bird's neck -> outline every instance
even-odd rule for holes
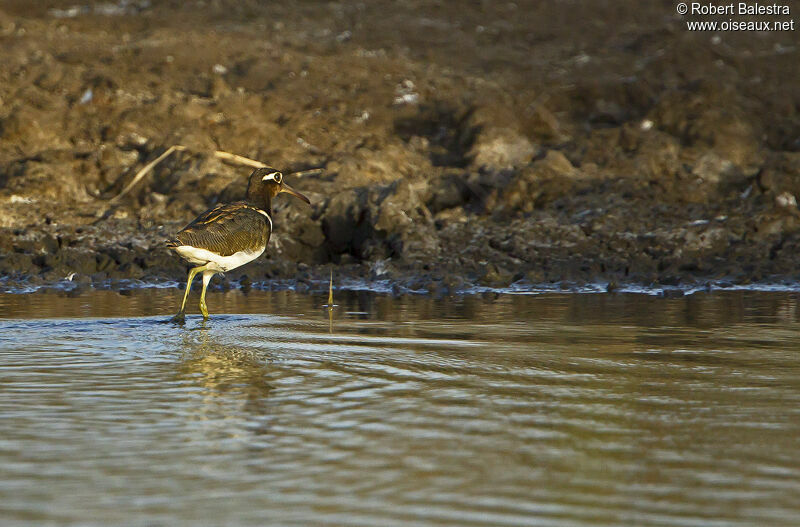
[[[265,192],[250,192],[249,189],[245,200],[248,204],[256,207],[267,212],[270,216],[272,215],[271,204],[271,197]]]

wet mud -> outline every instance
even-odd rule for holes
[[[273,237],[265,257],[214,281],[214,287],[323,287],[331,268],[341,280],[387,283],[397,291],[459,292],[474,286],[607,283],[610,290],[623,284],[736,284],[796,280],[800,227],[800,73],[795,33],[690,33],[670,2],[389,2],[262,2],[246,1],[82,3],[10,1],[0,7],[0,286],[181,282],[188,267],[164,246],[165,240],[210,205],[242,197],[250,169],[213,156],[218,149],[266,162],[286,173],[322,169],[286,180],[312,199],[312,208],[288,198],[275,205]],[[111,202],[142,167],[177,143],[188,149],[169,156],[118,202]]]

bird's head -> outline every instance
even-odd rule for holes
[[[304,201],[310,205],[310,200],[304,195],[285,183],[283,174],[279,171],[270,167],[263,167],[256,170],[250,175],[247,193],[247,199],[256,203],[265,205],[265,210],[269,211],[272,199],[281,193],[287,193]]]

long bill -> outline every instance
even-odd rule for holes
[[[279,193],[287,193],[300,199],[304,201],[308,204],[311,204],[310,200],[306,196],[294,189],[284,182],[281,186]]]

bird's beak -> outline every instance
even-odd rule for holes
[[[296,197],[304,201],[308,204],[311,204],[310,200],[306,196],[294,189],[284,182],[281,186],[279,193],[287,193]]]

